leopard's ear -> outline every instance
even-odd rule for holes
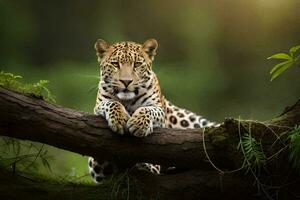
[[[149,57],[152,61],[153,60],[155,55],[156,55],[156,51],[158,47],[158,42],[154,39],[149,39],[145,41],[142,48]]]
[[[102,59],[104,56],[109,47],[109,44],[105,41],[102,39],[98,39],[95,44],[94,47],[96,51],[96,53],[98,57],[98,58]]]

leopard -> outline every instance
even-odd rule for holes
[[[151,135],[153,129],[158,128],[189,129],[209,127],[215,125],[216,123],[208,120],[202,116],[183,108],[178,107],[168,101],[162,92],[157,75],[152,69],[152,65],[158,49],[158,41],[152,38],[147,40],[142,44],[130,41],[124,41],[111,44],[102,39],[98,39],[94,46],[98,62],[100,66],[100,78],[94,111],[94,114],[103,117],[107,122],[110,129],[114,132],[121,135],[128,134],[137,137],[145,137]],[[115,172],[116,166],[107,161],[101,161],[90,157],[88,161],[89,172],[94,180],[98,183],[108,176]],[[153,173],[160,174],[160,166],[148,163],[142,163],[138,164]]]

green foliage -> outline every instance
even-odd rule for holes
[[[263,151],[261,142],[256,141],[256,139],[251,136],[251,135],[247,133],[248,134],[243,135],[239,142],[238,149],[239,149],[243,152],[244,156],[244,166],[246,166],[246,173],[247,173],[251,170],[255,173],[259,173],[266,163],[266,157]]]
[[[50,165],[48,161],[49,157],[47,154],[47,151],[44,147],[44,145],[28,142],[18,140],[12,138],[0,137],[0,166],[4,168],[12,169],[14,171],[22,171],[26,172],[31,171],[36,171],[39,164],[50,170]],[[0,74],[0,86],[14,91],[26,94],[30,94],[35,96],[46,100],[51,102],[55,102],[54,97],[50,91],[46,86],[50,81],[45,80],[41,80],[36,83],[30,84],[25,84],[21,82],[22,76],[12,74],[1,71]]]
[[[110,199],[124,199],[128,200],[132,199],[137,200],[146,200],[145,196],[144,196],[140,187],[138,184],[137,180],[133,177],[127,172],[126,172],[119,174],[115,174],[111,179],[103,183],[103,184],[107,184],[110,190]],[[158,199],[158,196],[154,199]]]
[[[300,56],[299,52],[296,52],[300,49],[300,45],[298,45],[291,48],[290,49],[288,54],[286,53],[277,53],[267,58],[270,59],[276,59],[283,60],[283,61],[274,66],[270,72],[271,76],[271,81],[273,81],[275,79],[284,72],[284,71],[292,66],[297,65],[299,64]]]
[[[7,73],[1,70],[0,75],[0,86],[1,86],[8,89],[22,93],[29,94],[31,94],[37,97],[42,98],[47,101],[55,103],[55,101],[54,97],[50,91],[46,86],[49,82],[48,80],[41,80],[36,83],[30,84],[25,84],[19,81],[22,79],[22,76],[15,75],[11,73]]]
[[[289,156],[289,160],[293,168],[294,168],[300,172],[300,124],[299,126],[295,126],[295,127],[289,134],[288,139],[290,140],[289,149],[290,151]]]
[[[26,172],[35,172],[38,170],[38,166],[41,165],[50,171],[51,171],[49,161],[50,157],[47,153],[49,152],[45,149],[43,144],[39,144],[31,142],[23,141],[12,138],[0,137],[0,166],[5,169],[8,169],[13,171]]]

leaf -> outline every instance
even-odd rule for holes
[[[294,53],[300,49],[300,45],[296,45],[298,46],[295,46],[291,48],[290,49],[289,51],[292,56],[294,55]]]
[[[40,80],[39,82],[32,84],[25,84],[19,81],[22,77],[22,76],[11,74],[13,73],[7,73],[3,71],[0,71],[0,86],[19,92],[27,94],[31,94],[35,96],[40,97],[47,101],[49,101],[55,103],[55,98],[50,91],[46,86],[49,82],[48,80]]]
[[[41,160],[44,167],[48,169],[50,172],[51,170],[52,172],[51,167],[47,159],[43,157],[40,157]]]
[[[263,149],[261,143],[256,141],[250,134],[245,134],[241,139],[239,145],[239,146],[242,151],[244,155],[244,162],[248,165],[246,169],[246,174],[250,171],[259,172],[264,166],[266,162],[266,157],[263,151]]]
[[[275,54],[267,58],[268,59],[281,59],[290,60],[293,58],[291,56],[285,53],[278,53],[276,54]]]
[[[289,161],[291,164],[293,168],[297,169],[300,174],[300,171],[300,136],[300,126],[295,126],[294,130],[290,131],[288,138],[290,141],[289,147],[290,151],[289,156]]]
[[[287,60],[289,61],[285,61],[278,64],[274,66],[270,72],[270,74],[272,74],[277,70],[282,67],[282,66],[287,64],[293,62],[292,60]]]
[[[292,63],[294,62],[288,62],[290,63],[285,63],[287,64],[283,65],[277,69],[277,70],[272,73],[271,81],[273,81],[275,79],[287,69],[294,64]]]

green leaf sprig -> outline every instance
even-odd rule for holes
[[[286,70],[292,66],[297,65],[299,66],[300,55],[298,51],[300,48],[300,44],[289,49],[289,53],[278,53],[271,56],[266,59],[276,59],[283,60],[283,61],[275,65],[270,72],[271,77],[271,81],[272,81],[278,77],[280,75]]]

